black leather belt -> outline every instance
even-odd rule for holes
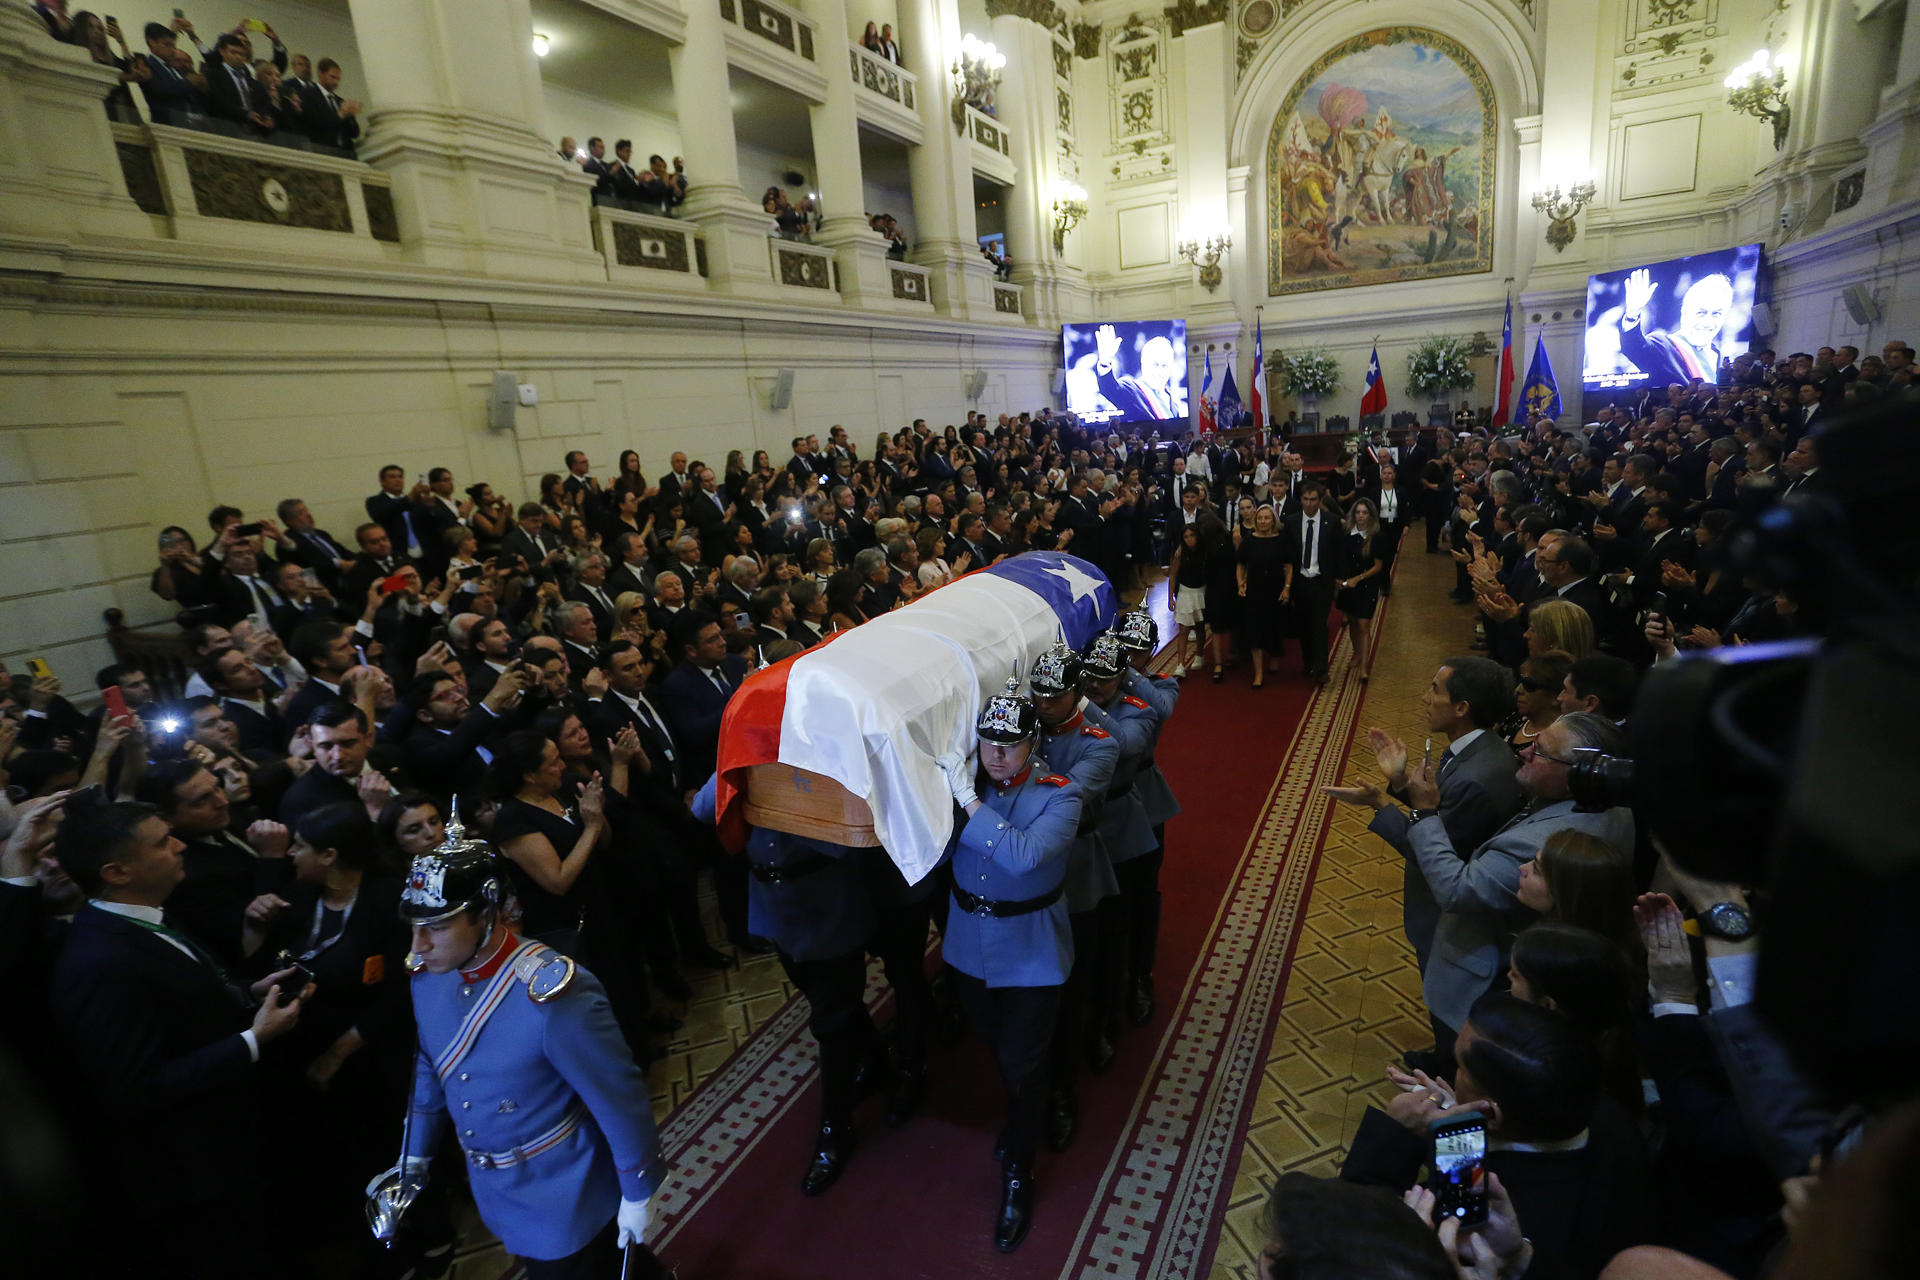
[[[828,854],[815,854],[809,857],[781,865],[764,867],[750,864],[750,871],[754,878],[764,883],[776,884],[794,881],[813,874],[834,864],[838,859]]]
[[[966,914],[983,917],[1006,918],[1029,914],[1046,908],[1061,898],[1064,886],[1057,886],[1048,893],[1025,900],[992,900],[979,897],[956,886],[952,889],[953,900]]]

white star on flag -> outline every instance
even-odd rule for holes
[[[1085,573],[1069,562],[1064,561],[1058,566],[1045,569],[1045,573],[1059,577],[1067,583],[1072,593],[1072,598],[1076,603],[1084,598],[1095,595],[1102,584],[1099,580]]]

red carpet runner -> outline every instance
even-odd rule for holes
[[[861,1146],[839,1184],[817,1201],[797,1192],[817,1118],[816,1061],[802,1000],[791,1001],[667,1121],[662,1134],[673,1175],[654,1200],[657,1250],[684,1280],[766,1280],[1139,1277],[1159,1280],[1200,1275],[1228,1198],[1227,1182],[1264,1058],[1327,812],[1317,787],[1336,778],[1358,702],[1359,686],[1346,693],[1336,657],[1336,682],[1317,697],[1289,660],[1286,676],[1250,692],[1244,663],[1221,685],[1191,677],[1157,754],[1185,810],[1169,826],[1156,1021],[1126,1033],[1118,1066],[1107,1077],[1081,1076],[1079,1137],[1065,1156],[1041,1155],[1035,1226],[1020,1250],[1003,1258],[990,1245],[999,1174],[991,1154],[1002,1098],[990,1056],[972,1037],[934,1055],[924,1113],[902,1131],[885,1130],[876,1099],[858,1115]],[[870,979],[869,998],[885,995],[877,973]]]

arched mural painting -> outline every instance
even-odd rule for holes
[[[1432,30],[1389,26],[1356,35],[1323,54],[1290,90],[1274,122],[1268,148],[1269,295],[1278,295],[1491,271],[1493,202],[1498,113],[1491,86],[1481,66],[1459,43]]]

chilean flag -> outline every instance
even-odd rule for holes
[[[1509,294],[1506,305],[1501,353],[1498,374],[1498,390],[1490,424],[1496,429],[1506,424],[1509,420],[1508,410],[1515,373],[1512,346],[1512,317],[1511,298]]]
[[[1376,345],[1372,350],[1366,376],[1366,385],[1359,411],[1362,417],[1371,414],[1385,414],[1388,398],[1380,365]]]
[[[831,778],[870,805],[878,838],[911,885],[939,863],[954,829],[954,806],[937,758],[976,749],[975,722],[986,698],[1004,691],[1010,674],[1024,676],[1035,658],[1057,639],[1081,651],[1115,618],[1119,598],[1104,575],[1089,562],[1058,552],[1028,552],[987,567],[751,676],[732,696],[721,724],[716,795],[719,834],[726,847],[737,852],[747,841],[744,786],[751,766],[776,762]]]
[[[1254,426],[1264,433],[1268,426],[1264,406],[1264,386],[1265,380],[1260,317],[1256,315],[1256,335],[1249,389],[1251,410]]]
[[[1213,435],[1216,429],[1216,421],[1214,404],[1211,398],[1212,375],[1211,370],[1211,352],[1210,347],[1205,356],[1202,384],[1198,401],[1198,429],[1203,437]]]

